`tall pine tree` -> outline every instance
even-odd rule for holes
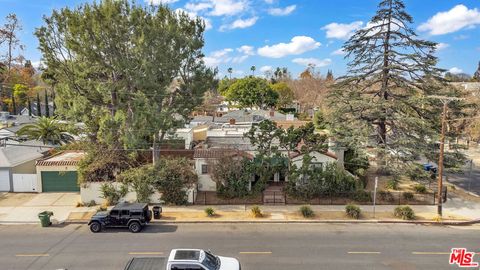
[[[37,99],[36,103],[38,104],[36,104],[37,110],[37,116],[40,117],[42,116],[41,110],[40,97],[38,91],[37,93]]]
[[[31,118],[32,115],[32,109],[30,97],[29,96],[27,100],[28,106],[28,113]]]
[[[50,116],[49,109],[48,93],[49,92],[45,91],[45,116],[48,117]]]
[[[337,138],[347,144],[372,146],[382,169],[394,169],[395,165],[402,165],[432,150],[432,144],[438,134],[440,101],[428,97],[432,95],[439,95],[444,86],[441,80],[442,70],[436,68],[437,59],[434,55],[437,43],[419,39],[411,26],[413,19],[405,10],[405,6],[402,0],[382,0],[378,6],[378,10],[366,27],[356,32],[344,45],[343,49],[346,53],[346,58],[351,59],[348,65],[348,75],[338,79],[329,97],[335,112],[333,124]]]

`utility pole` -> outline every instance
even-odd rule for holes
[[[440,153],[438,165],[438,174],[439,172],[438,181],[438,196],[437,203],[438,201],[437,209],[437,213],[441,218],[442,214],[442,204],[443,182],[443,175],[444,167],[443,169],[444,157],[444,152],[445,138],[447,119],[446,120],[447,115],[448,103],[452,101],[456,101],[463,100],[463,98],[450,97],[444,96],[428,96],[428,98],[432,98],[441,100],[443,104],[442,122],[440,144]]]
[[[438,184],[438,201],[437,214],[442,217],[442,199],[443,181],[442,176],[443,178],[443,168],[444,154],[444,150],[446,122],[447,106],[447,102],[442,102],[444,103],[442,117],[441,139],[440,140],[440,150],[439,165],[438,163],[439,168],[438,173],[439,171]]]

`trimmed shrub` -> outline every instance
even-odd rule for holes
[[[82,202],[77,202],[76,207],[83,207],[86,205]]]
[[[403,194],[403,198],[406,200],[413,200],[414,198],[414,194],[411,192],[404,192]]]
[[[388,189],[397,190],[398,188],[398,181],[393,179],[391,180],[389,180],[386,184],[386,188]]]
[[[358,190],[354,193],[353,198],[354,200],[360,202],[367,202],[372,201],[372,198],[371,193],[364,190]]]
[[[361,209],[356,205],[350,204],[345,207],[345,211],[347,215],[348,216],[355,219],[359,219],[361,214]]]
[[[427,189],[425,185],[421,184],[417,184],[414,186],[414,190],[418,193],[419,193],[423,194],[427,192]]]
[[[212,217],[215,216],[215,210],[211,207],[206,207],[208,208],[204,208],[206,209],[204,210],[206,214],[208,217]]]
[[[263,217],[263,214],[259,206],[254,206],[251,208],[251,212],[254,217],[258,218]]]
[[[380,190],[378,193],[379,197],[381,200],[390,202],[394,200],[392,193],[390,191]]]
[[[300,211],[303,217],[308,218],[310,218],[314,216],[315,215],[314,212],[310,206],[306,205],[300,207]]]
[[[404,220],[413,220],[415,217],[414,211],[408,206],[399,206],[395,208],[394,212],[394,216],[400,218]]]
[[[107,205],[114,205],[118,203],[120,199],[122,199],[128,192],[128,186],[126,185],[121,185],[118,189],[111,183],[103,183],[100,188],[101,193],[103,198],[107,201]]]

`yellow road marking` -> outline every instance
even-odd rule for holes
[[[246,252],[239,252],[239,254],[271,254],[273,253],[269,251],[267,252],[250,252],[244,251]]]
[[[448,255],[451,253],[449,252],[412,252],[412,254],[417,255]]]
[[[19,257],[46,257],[50,255],[48,254],[17,254],[14,256]]]
[[[371,252],[355,251],[350,251],[352,252],[348,252],[348,254],[381,254],[381,252]]]
[[[127,254],[132,255],[161,255],[165,253],[161,252],[130,252]]]

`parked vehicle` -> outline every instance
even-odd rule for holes
[[[136,233],[141,231],[144,226],[148,224],[151,220],[152,216],[151,212],[148,207],[148,204],[138,203],[119,203],[109,211],[104,211],[96,213],[91,219],[88,224],[92,232],[97,233],[101,231],[106,228],[113,227],[127,227],[131,232]]]
[[[217,256],[208,251],[197,249],[175,249],[170,252],[169,257],[143,257],[131,259],[126,265],[125,270],[240,270],[241,268],[239,261],[235,258],[227,257]]]

